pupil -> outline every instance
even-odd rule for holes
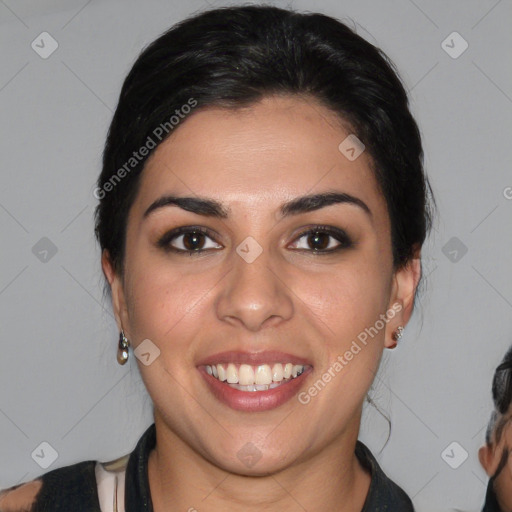
[[[328,245],[328,240],[329,236],[325,233],[315,232],[314,234],[310,234],[308,238],[308,242],[312,242],[313,248],[318,250],[322,250],[326,248]],[[317,247],[319,243],[320,247]],[[321,243],[323,238],[323,243]]]
[[[204,235],[200,233],[186,233],[183,239],[184,246],[185,246],[187,250],[194,250],[198,248],[194,244],[198,243],[198,239],[201,239]],[[188,243],[192,238],[192,243]]]

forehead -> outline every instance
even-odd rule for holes
[[[158,146],[147,162],[142,176],[138,200],[142,208],[164,193],[209,196],[235,208],[245,205],[267,210],[295,196],[334,189],[356,195],[382,213],[387,209],[371,167],[371,159],[366,151],[352,161],[338,148],[351,133],[350,127],[333,112],[310,98],[287,96],[273,96],[247,107],[238,109],[208,108],[193,113],[176,128],[172,135]]]

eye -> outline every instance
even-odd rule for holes
[[[223,248],[220,245],[215,243],[212,239],[214,235],[209,229],[198,226],[185,226],[170,231],[165,234],[158,240],[157,245],[163,249],[178,253],[193,255],[199,254],[207,250]],[[214,243],[205,246],[205,239],[209,239]]]
[[[214,239],[215,235],[209,229],[199,226],[186,226],[177,228],[166,233],[158,240],[157,245],[166,251],[171,251],[179,254],[198,255],[209,250],[217,250],[222,248],[221,244],[217,244]],[[303,232],[294,240],[305,239],[302,244],[295,242],[293,249],[310,252],[314,254],[331,253],[339,250],[351,248],[355,245],[345,231],[331,226],[315,226]],[[211,240],[208,247],[207,239]]]
[[[301,233],[296,239],[297,240],[305,239],[303,245],[294,247],[295,249],[308,251],[314,254],[331,253],[339,250],[351,248],[355,245],[345,231],[331,226],[315,226]]]

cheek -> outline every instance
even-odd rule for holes
[[[383,342],[388,321],[395,316],[387,313],[389,306],[391,270],[374,259],[359,257],[357,261],[333,271],[312,277],[308,274],[297,280],[296,292],[313,314],[312,317],[323,334],[318,343],[323,348],[322,372],[342,377],[336,380],[341,387],[354,389],[360,387],[362,393],[369,386],[378,367],[383,348]]]
[[[314,378],[297,398],[308,413],[304,418],[317,416],[325,418],[321,424],[311,426],[319,437],[337,435],[340,425],[346,424],[355,417],[377,372],[383,349],[383,343],[386,324],[380,317],[386,313],[385,289],[382,284],[372,280],[339,276],[339,278],[326,280],[325,284],[329,286],[322,299],[323,307],[315,312],[315,316],[322,320],[315,323],[327,334],[318,339],[316,354],[321,354],[321,362],[315,370]]]
[[[375,324],[380,314],[384,313],[388,307],[390,290],[390,271],[376,261],[369,258],[365,259],[357,255],[345,263],[314,274],[307,272],[296,273],[292,281],[294,284],[293,289],[296,294],[307,306],[325,325],[326,333],[336,337],[341,342],[349,337],[355,337],[361,332]]]
[[[139,261],[130,270],[129,294],[130,310],[130,323],[137,339],[151,338],[157,342],[172,339],[174,343],[179,343],[180,337],[173,335],[192,322],[197,322],[200,314],[204,312],[202,308],[202,299],[207,300],[208,291],[213,289],[215,281],[213,273],[189,274],[184,274],[175,266],[159,262]]]

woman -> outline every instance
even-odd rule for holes
[[[512,392],[512,346],[505,355],[501,363],[496,369],[493,379],[492,388],[492,395],[495,408],[486,432],[486,441],[479,451],[479,459],[482,466],[490,478],[488,483],[484,506],[481,512],[512,512],[512,463],[510,459],[510,448],[512,444],[511,414]]]
[[[368,448],[357,439],[363,404],[385,348],[395,347],[411,315],[421,273],[420,250],[430,227],[429,186],[423,172],[421,139],[401,82],[384,54],[337,20],[320,14],[302,14],[267,6],[247,6],[210,10],[179,23],[145,49],[125,80],[106,142],[102,171],[95,194],[99,201],[95,230],[102,249],[102,264],[120,333],[118,361],[123,365],[133,352],[154,407],[154,420],[132,453],[109,465],[88,461],[57,469],[0,497],[0,510],[123,510],[130,511],[261,510],[413,511],[411,500],[400,487],[387,478]]]

